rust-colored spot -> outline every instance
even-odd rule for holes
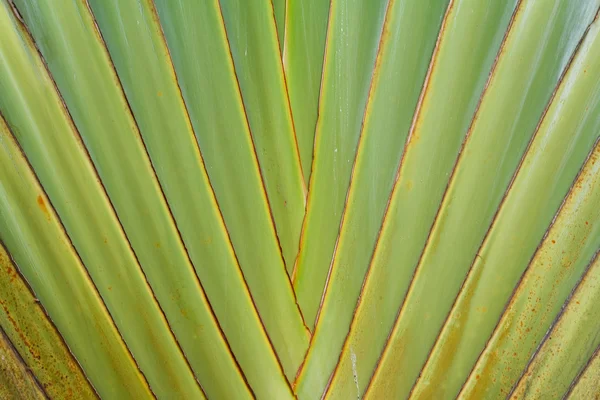
[[[9,266],[9,267],[6,268],[6,272],[9,277],[11,283],[15,281],[17,278],[17,273],[14,269]]]
[[[157,94],[158,97],[162,97],[163,94],[162,91],[158,91]]]
[[[37,203],[40,209],[45,215],[47,220],[50,221],[50,214],[49,212],[46,204],[45,201],[41,195],[38,195],[37,198]]]
[[[552,240],[552,243],[555,244],[557,242],[554,240]]]

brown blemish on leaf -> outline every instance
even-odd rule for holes
[[[42,212],[43,212],[46,217],[47,220],[50,221],[50,214],[45,201],[41,195],[38,195],[37,198],[37,202],[38,206]]]

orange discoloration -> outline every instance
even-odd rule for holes
[[[47,220],[50,221],[50,213],[47,207],[46,203],[44,199],[41,195],[38,195],[37,198],[37,202],[38,206],[42,212],[43,212],[46,217]]]

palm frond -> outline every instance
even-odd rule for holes
[[[600,396],[600,317],[598,310],[600,259],[600,0],[434,0],[426,2],[415,0],[0,0],[0,398],[213,399],[588,399]]]

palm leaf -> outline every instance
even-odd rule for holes
[[[600,317],[597,310],[600,239],[600,0],[430,0],[255,0],[0,0],[0,394],[0,398],[215,399],[402,399],[587,399],[600,396]]]

